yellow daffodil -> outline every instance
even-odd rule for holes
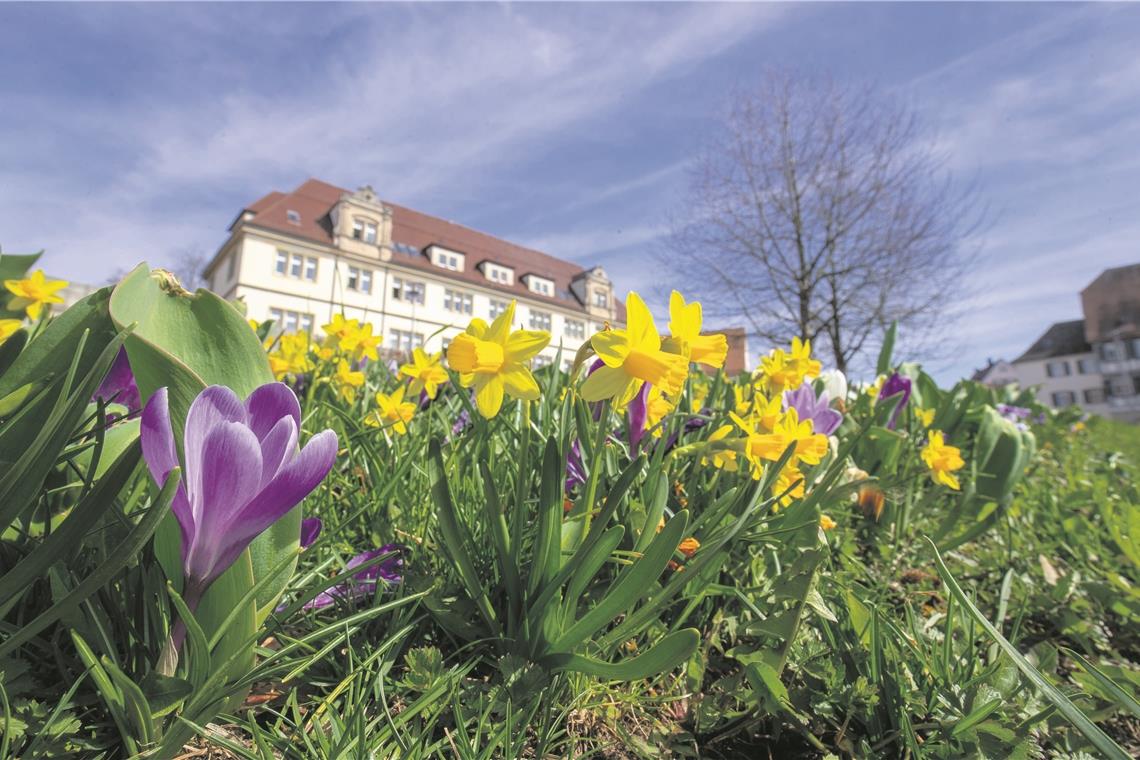
[[[22,320],[18,319],[0,319],[0,345],[22,327]]]
[[[738,469],[737,458],[737,451],[726,446],[728,437],[735,429],[730,425],[723,425],[711,434],[707,440],[708,447],[705,454],[701,460],[701,464],[705,466],[709,465],[732,472]]]
[[[270,368],[279,380],[287,375],[296,375],[310,371],[313,367],[309,354],[309,337],[307,333],[294,333],[281,335],[278,344],[278,349],[269,355]]]
[[[679,395],[687,375],[688,361],[682,356],[661,351],[661,339],[648,308],[636,292],[630,292],[627,301],[627,328],[601,331],[591,338],[591,345],[604,364],[587,378],[580,391],[583,399],[590,402],[613,399],[618,406],[624,406],[636,395],[644,382],[648,382],[672,398]]]
[[[355,362],[365,358],[375,360],[379,358],[377,349],[381,340],[381,336],[373,334],[373,326],[369,323],[365,323],[359,327],[348,331],[339,341],[340,349],[351,355]]]
[[[322,326],[321,330],[325,334],[324,347],[339,349],[343,340],[348,336],[356,333],[361,328],[358,319],[345,319],[343,314],[334,314],[330,322]]]
[[[47,280],[42,270],[37,270],[24,279],[9,279],[4,281],[5,288],[14,296],[9,301],[7,307],[10,311],[17,311],[24,310],[28,317],[33,320],[39,319],[41,313],[44,306],[54,303],[63,303],[63,298],[56,293],[70,283],[60,280]]]
[[[929,427],[933,422],[936,410],[932,409],[915,409],[915,415],[923,427]]]
[[[755,415],[752,423],[734,414],[729,415],[747,435],[745,455],[753,465],[753,476],[759,479],[763,461],[778,461],[790,444],[795,443],[795,448],[784,470],[794,470],[801,461],[810,465],[818,464],[828,449],[827,436],[813,433],[813,426],[810,420],[799,420],[795,407],[788,409],[776,423],[771,432],[762,432],[754,427]]]
[[[959,448],[946,445],[942,431],[932,430],[929,434],[928,442],[921,452],[921,456],[923,461],[929,469],[933,480],[955,490],[960,490],[959,480],[952,473],[962,468],[964,464]]]
[[[421,348],[416,347],[413,352],[413,362],[402,365],[399,370],[400,376],[410,378],[409,390],[414,395],[424,391],[430,399],[434,399],[438,391],[438,386],[448,380],[448,374],[441,364],[442,352],[429,355]]]
[[[827,531],[833,530],[838,525],[835,521],[827,515],[823,513],[820,517],[819,525],[822,530]]]
[[[659,438],[663,435],[664,427],[657,424],[675,408],[676,404],[663,394],[657,386],[650,386],[646,401],[646,415],[645,428],[653,430],[653,436]]]
[[[786,352],[781,348],[775,348],[766,356],[761,358],[760,376],[757,384],[766,390],[773,396],[779,396],[784,390],[798,388],[805,380],[818,376],[822,368],[822,362],[811,358],[811,343],[796,337],[792,340],[790,351]]]
[[[338,393],[348,404],[353,404],[356,397],[356,390],[364,385],[365,377],[363,371],[354,371],[349,363],[342,358],[338,363],[335,377]]]
[[[670,313],[669,329],[671,338],[680,344],[681,353],[694,363],[700,363],[715,368],[723,367],[727,354],[727,340],[724,334],[701,335],[703,322],[702,307],[699,302],[686,303],[684,297],[675,289],[671,294],[669,307]]]
[[[377,393],[374,398],[378,407],[366,416],[365,423],[375,427],[390,427],[399,436],[407,433],[407,425],[413,418],[416,408],[415,402],[404,401],[406,386],[401,385],[392,394]]]
[[[516,305],[514,300],[490,325],[480,318],[473,319],[465,332],[453,339],[447,350],[447,359],[451,368],[460,373],[460,384],[464,387],[475,387],[476,408],[486,418],[492,418],[501,410],[504,394],[508,394],[513,398],[531,400],[539,398],[540,390],[527,364],[550,342],[550,334],[545,331],[518,330],[511,332]]]
[[[748,386],[733,385],[734,403],[734,411],[738,416],[745,417],[749,415],[752,409],[753,401],[753,397]]]

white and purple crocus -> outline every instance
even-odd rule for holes
[[[321,483],[335,462],[338,438],[331,429],[316,434],[299,451],[300,407],[294,391],[280,382],[259,386],[243,403],[231,389],[217,385],[205,388],[192,403],[186,418],[183,449],[185,458],[184,475],[171,505],[179,524],[185,585],[183,594],[189,607],[194,610],[206,590],[239,556],[255,538],[292,509]],[[166,388],[155,391],[143,411],[140,434],[144,459],[154,479],[161,484],[180,462],[169,412]]]
[[[800,421],[810,419],[813,424],[813,431],[818,434],[831,435],[839,427],[843,420],[843,415],[838,411],[830,407],[830,400],[827,391],[823,391],[817,396],[812,385],[805,382],[801,387],[793,391],[784,391],[784,409],[796,408]]]

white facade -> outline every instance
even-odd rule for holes
[[[1037,397],[1044,405],[1060,409],[1077,403],[1088,412],[1107,416],[1110,410],[1106,399],[1103,376],[1096,353],[1089,352],[1026,360],[1018,360],[1013,364],[1019,385],[1024,388],[1037,386]]]
[[[211,290],[228,299],[239,298],[245,302],[248,316],[259,321],[274,318],[284,331],[309,330],[316,332],[337,313],[372,324],[375,332],[383,337],[383,348],[395,351],[408,351],[420,345],[430,352],[439,351],[476,316],[490,321],[514,298],[517,302],[514,327],[549,330],[552,343],[535,359],[538,366],[553,362],[561,345],[564,367],[571,363],[575,352],[588,336],[603,328],[604,321],[569,306],[562,307],[545,300],[530,301],[516,293],[505,293],[491,286],[512,271],[506,267],[486,266],[487,288],[445,275],[468,265],[463,254],[433,247],[431,262],[441,259],[440,274],[401,264],[398,259],[377,260],[266,229],[239,228],[219,253],[208,274]]]

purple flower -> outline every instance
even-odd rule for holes
[[[888,429],[895,429],[898,417],[907,404],[911,395],[912,385],[911,379],[896,372],[885,381],[881,389],[878,399],[880,401],[891,398],[901,394],[902,398],[898,400],[887,425]]]
[[[636,457],[639,449],[640,443],[646,432],[646,425],[648,417],[648,394],[651,387],[649,383],[643,383],[639,391],[627,406],[629,426],[629,443],[631,456]]]
[[[404,563],[403,555],[405,547],[395,544],[387,544],[375,550],[368,550],[357,555],[348,562],[346,569],[352,569],[384,555],[392,555],[387,558],[355,574],[347,581],[333,586],[318,595],[303,607],[307,610],[324,608],[333,605],[339,598],[348,601],[375,595],[379,580],[394,584],[401,583]]]
[[[465,428],[469,425],[471,420],[469,411],[465,408],[460,411],[453,425],[451,431],[452,436],[457,436],[462,433]]]
[[[310,546],[316,541],[320,534],[323,526],[322,521],[318,518],[304,518],[301,523],[300,534],[300,547],[305,548]]]
[[[996,408],[999,414],[1008,419],[1015,422],[1021,420],[1026,420],[1032,415],[1032,411],[1028,408],[1005,404],[998,404]]]
[[[210,584],[226,570],[258,535],[286,514],[320,484],[335,463],[338,437],[329,429],[314,436],[299,452],[297,447],[301,412],[294,392],[282,383],[271,383],[255,389],[244,404],[231,389],[216,385],[205,388],[191,404],[185,423],[183,477],[171,506],[181,528],[185,599],[192,610]],[[167,389],[161,388],[151,397],[143,413],[140,434],[144,458],[154,479],[161,484],[180,461],[169,414]]]
[[[837,429],[843,420],[843,415],[838,411],[830,408],[828,394],[825,390],[817,397],[812,385],[806,382],[794,391],[785,391],[783,399],[785,409],[795,408],[801,421],[807,419],[812,420],[814,432],[825,435],[829,435]]]
[[[576,437],[573,442],[567,457],[567,461],[565,490],[568,492],[576,486],[585,484],[587,480],[587,476],[582,458],[580,442]]]
[[[130,366],[125,348],[120,349],[108,373],[93,395],[92,401],[101,400],[105,403],[116,403],[126,407],[130,414],[137,413],[141,406],[140,395]]]

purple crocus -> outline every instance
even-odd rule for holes
[[[639,450],[640,443],[646,432],[646,426],[648,418],[648,394],[651,387],[649,383],[643,383],[639,391],[629,403],[627,407],[629,427],[629,443],[631,456],[636,456]]]
[[[403,554],[407,548],[397,544],[388,544],[376,549],[363,552],[352,558],[347,564],[346,569],[350,570],[377,558],[387,555],[391,556],[355,574],[347,581],[333,586],[319,594],[303,606],[307,610],[324,608],[335,604],[338,599],[349,601],[374,595],[380,579],[391,584],[401,583],[404,563]]]
[[[322,531],[323,523],[319,518],[313,517],[303,519],[301,523],[300,534],[300,544],[301,548],[306,548],[312,545],[317,539]]]
[[[785,410],[789,408],[795,408],[800,420],[811,419],[815,433],[826,435],[832,434],[842,422],[844,416],[838,411],[830,408],[828,392],[824,391],[817,396],[812,385],[805,382],[797,390],[784,392],[783,400]]]
[[[125,348],[120,348],[118,353],[111,367],[102,382],[93,395],[92,401],[100,400],[106,403],[115,403],[127,407],[129,415],[137,413],[141,407],[140,396],[129,362]]]
[[[568,492],[578,485],[584,485],[587,481],[587,476],[584,463],[582,458],[580,442],[576,437],[571,445],[567,458],[565,489]]]
[[[911,395],[912,385],[911,379],[895,372],[884,383],[878,397],[879,401],[890,399],[901,394],[902,398],[898,400],[887,425],[888,429],[892,429],[896,427],[898,417],[907,404]]]
[[[171,506],[181,528],[183,569],[185,577],[184,598],[193,610],[204,592],[230,566],[253,539],[286,514],[320,484],[335,463],[338,437],[330,429],[317,434],[299,451],[300,407],[292,389],[281,383],[271,383],[255,389],[244,404],[231,389],[217,385],[205,388],[191,404],[185,423],[183,477]],[[161,484],[180,461],[169,413],[167,389],[161,388],[152,395],[143,412],[140,433],[143,456],[154,479]]]

